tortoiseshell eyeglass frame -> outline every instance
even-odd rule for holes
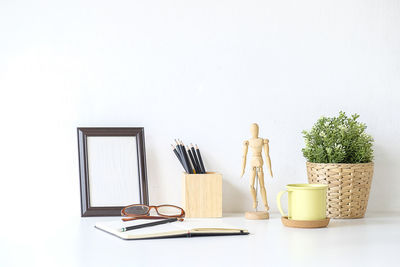
[[[179,221],[183,221],[185,216],[185,211],[181,208],[177,206],[173,205],[169,205],[165,204],[166,205],[151,206],[143,204],[133,204],[135,205],[131,205],[124,207],[121,211],[121,215],[126,217],[121,219],[124,221],[129,221],[139,219],[153,219],[172,218],[177,218]],[[160,207],[171,207],[176,208],[180,210],[180,214],[178,215],[164,215],[159,213],[158,208],[162,208]],[[126,208],[127,209],[136,206],[140,206],[145,207],[148,209],[146,214],[130,214],[126,212]],[[150,216],[150,210],[154,208],[158,215],[159,216]]]

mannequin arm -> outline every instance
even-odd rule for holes
[[[266,158],[266,163],[268,167],[269,171],[271,177],[273,177],[272,169],[271,164],[271,160],[269,154],[269,141],[268,139],[264,139],[264,151]]]
[[[244,141],[243,146],[243,150],[242,163],[242,167],[241,178],[244,174],[245,172],[246,160],[248,151],[248,147],[249,143],[246,139],[246,141]]]

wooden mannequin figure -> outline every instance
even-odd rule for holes
[[[264,181],[263,163],[262,152],[263,146],[266,159],[267,166],[269,170],[270,176],[273,177],[270,158],[269,153],[269,139],[263,139],[258,137],[259,131],[259,126],[255,123],[253,123],[250,128],[252,139],[244,141],[243,146],[243,153],[242,170],[241,177],[243,177],[245,171],[248,148],[250,146],[252,153],[250,164],[251,169],[250,178],[250,191],[252,196],[254,212],[246,212],[245,217],[248,219],[269,219],[269,208],[267,200],[267,196]],[[257,201],[257,192],[255,186],[257,186],[256,176],[258,177],[261,197],[264,205],[265,211],[257,211],[258,202]]]

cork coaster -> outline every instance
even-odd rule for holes
[[[330,219],[328,218],[320,220],[304,221],[306,220],[292,220],[287,218],[289,217],[281,217],[282,224],[288,227],[301,228],[320,228],[327,227],[329,223]]]
[[[249,220],[258,220],[269,219],[269,213],[266,211],[257,211],[255,212],[246,212],[245,214],[245,218]]]

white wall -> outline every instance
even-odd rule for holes
[[[400,165],[400,125],[398,120],[400,99],[400,5],[396,0],[274,1],[237,0],[233,1],[130,1],[86,1],[0,1],[0,103],[1,121],[0,146],[1,174],[0,199],[3,211],[12,215],[16,206],[29,204],[32,208],[19,209],[18,215],[44,215],[50,207],[79,218],[80,210],[76,126],[145,126],[149,186],[151,203],[180,203],[181,192],[180,176],[182,170],[169,147],[174,137],[200,144],[207,169],[221,172],[224,176],[224,211],[244,211],[251,206],[247,177],[239,180],[242,141],[249,137],[249,124],[259,122],[261,136],[269,138],[275,178],[266,178],[268,196],[272,209],[276,211],[275,196],[287,183],[306,182],[305,160],[300,152],[303,145],[301,130],[310,128],[315,120],[322,115],[334,115],[340,110],[361,114],[360,120],[368,124],[368,130],[375,138],[375,173],[368,210],[400,210]]]

